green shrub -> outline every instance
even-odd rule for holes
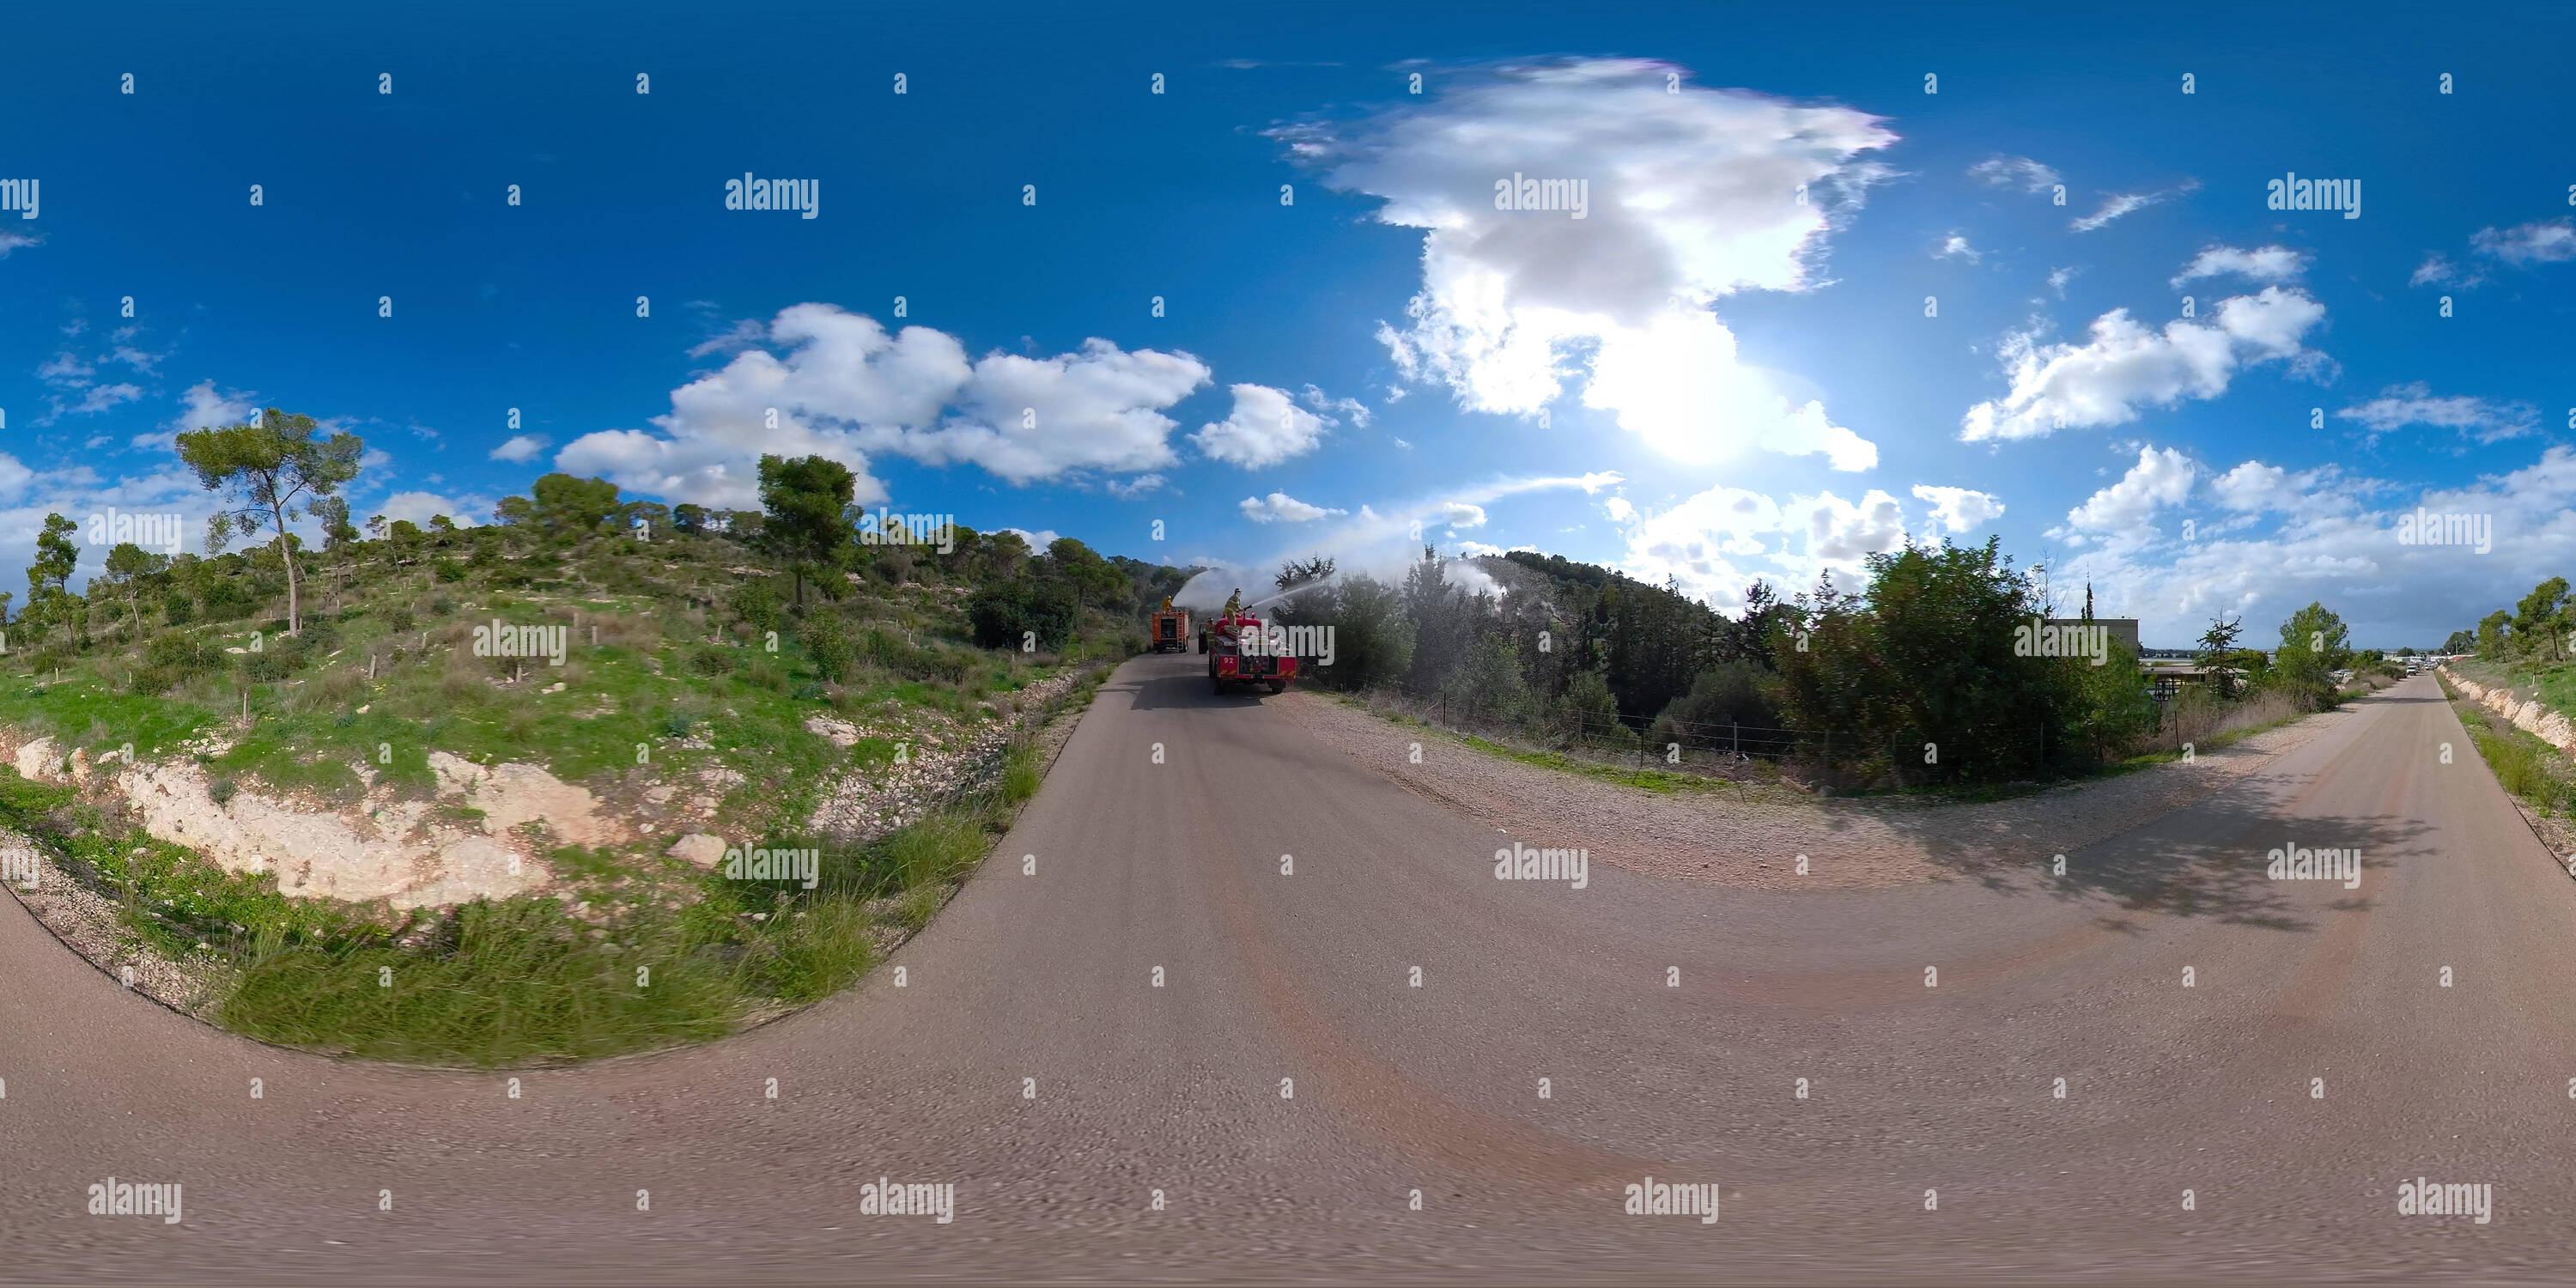
[[[745,581],[735,592],[731,601],[733,615],[758,631],[765,632],[779,629],[781,624],[780,598],[771,578],[761,577]]]
[[[1001,787],[1003,800],[1009,804],[1017,804],[1033,796],[1042,784],[1043,770],[1039,748],[1034,743],[1017,739],[1005,750]]]
[[[846,621],[835,611],[824,607],[809,614],[799,633],[800,640],[824,680],[838,682],[847,674],[856,655],[856,649]]]

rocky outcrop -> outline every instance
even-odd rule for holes
[[[625,825],[602,811],[598,801],[584,788],[561,781],[540,766],[513,762],[487,767],[441,751],[431,751],[428,757],[441,799],[460,803],[483,812],[483,829],[488,835],[508,835],[529,822],[542,823],[557,844],[592,846],[617,844],[631,838]]]
[[[2446,666],[2440,673],[2459,693],[2504,717],[2515,726],[2540,738],[2565,754],[2576,756],[2576,727],[2565,715],[2552,711],[2536,699],[2523,699],[2508,687],[2486,685],[2464,678]]]
[[[552,876],[543,859],[515,838],[499,840],[432,818],[433,804],[415,801],[387,801],[361,813],[308,810],[252,789],[239,789],[220,805],[213,798],[210,782],[201,766],[185,761],[142,765],[116,773],[113,783],[154,837],[192,849],[230,872],[275,874],[281,894],[356,902],[383,900],[397,909],[448,905],[482,897],[504,898],[541,888]]]

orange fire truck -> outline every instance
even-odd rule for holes
[[[1170,597],[1165,597],[1160,610],[1150,615],[1149,648],[1154,652],[1188,652],[1190,645],[1190,626],[1188,612],[1174,608]]]
[[[1241,609],[1238,589],[1221,612],[1202,629],[1201,639],[1213,692],[1223,694],[1230,684],[1265,684],[1272,694],[1282,693],[1297,673],[1297,659],[1280,646],[1275,627],[1268,627],[1255,616]]]

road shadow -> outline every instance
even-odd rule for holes
[[[1199,655],[1166,655],[1142,660],[1131,676],[1104,687],[1104,692],[1114,693],[1125,688],[1129,693],[1131,710],[1235,708],[1258,705],[1271,696],[1266,689],[1235,685],[1222,694],[1213,693],[1205,669],[1205,658]],[[1186,656],[1190,664],[1185,667],[1175,666],[1176,658]]]
[[[2125,913],[2207,918],[2230,923],[2297,932],[2313,930],[2325,912],[2370,911],[2392,872],[2401,863],[2435,857],[2428,826],[2417,821],[2379,816],[2301,816],[2231,811],[2217,818],[2192,820],[2202,839],[2182,840],[2158,836],[2162,822],[2071,852],[2064,877],[2055,875],[2052,861],[2022,888],[2062,900],[2109,900]],[[2360,861],[2351,876],[2271,877],[2271,852],[2294,847],[2361,851]],[[1990,887],[2007,888],[2012,883],[1989,881]]]

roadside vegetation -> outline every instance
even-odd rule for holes
[[[2446,678],[2441,681],[2444,693],[2500,785],[2542,818],[2576,819],[2576,767],[2563,752],[2481,703],[2464,696]]]
[[[2507,687],[2537,699],[2547,710],[2576,721],[2576,598],[2566,577],[2551,577],[2538,584],[2511,609],[2496,609],[2471,628],[2453,633],[2445,649],[2450,655],[2468,655],[2452,664],[2461,674],[2484,685]]]
[[[490,521],[352,519],[341,489],[356,474],[362,445],[272,408],[253,423],[181,436],[181,453],[225,507],[201,557],[114,543],[82,592],[69,589],[86,549],[72,517],[49,515],[18,613],[0,593],[0,721],[19,742],[56,741],[35,781],[0,761],[0,825],[26,834],[70,877],[114,903],[123,934],[219,983],[206,1018],[263,1039],[377,1058],[473,1066],[581,1059],[705,1039],[832,994],[928,919],[988,849],[1044,774],[1038,731],[1141,643],[1140,612],[1185,582],[1187,571],[1100,556],[1070,538],[1035,552],[1016,534],[951,527],[938,545],[867,543],[847,469],[823,458],[762,461],[760,510],[728,511],[624,499],[610,482],[553,473],[499,504]],[[218,808],[247,791],[317,810],[436,800],[435,752],[478,765],[530,763],[614,806],[659,793],[704,793],[708,809],[621,845],[583,848],[534,826],[521,838],[557,878],[547,892],[410,910],[280,895],[274,873],[230,872],[147,829],[90,765],[120,769],[130,760],[199,765]],[[992,748],[884,828],[818,829],[816,808],[838,775],[900,776],[927,747]],[[739,880],[665,854],[679,833],[705,831],[733,845],[818,851],[817,882]],[[561,628],[562,663],[475,647],[494,626]],[[309,518],[324,538],[311,549],[292,530]]]
[[[2238,621],[2215,621],[2193,657],[2203,678],[2160,701],[2134,650],[2107,639],[2099,656],[2055,656],[2031,646],[2031,626],[2048,619],[2085,627],[2094,621],[2089,588],[2080,611],[2057,603],[2041,570],[2017,570],[1993,540],[1980,546],[1915,546],[1869,558],[1864,588],[1846,593],[1827,581],[1789,600],[1756,581],[1736,616],[1610,570],[1528,552],[1453,561],[1426,554],[1394,585],[1310,559],[1279,570],[1280,622],[1336,627],[1335,663],[1306,670],[1313,682],[1360,696],[1373,707],[1473,733],[1521,756],[1575,760],[1651,787],[1678,775],[1787,780],[1837,791],[1911,791],[1977,801],[2213,749],[2394,682],[2404,671],[2376,651],[2350,649],[2344,622],[2320,603],[2283,621],[2275,649],[2246,646]]]

